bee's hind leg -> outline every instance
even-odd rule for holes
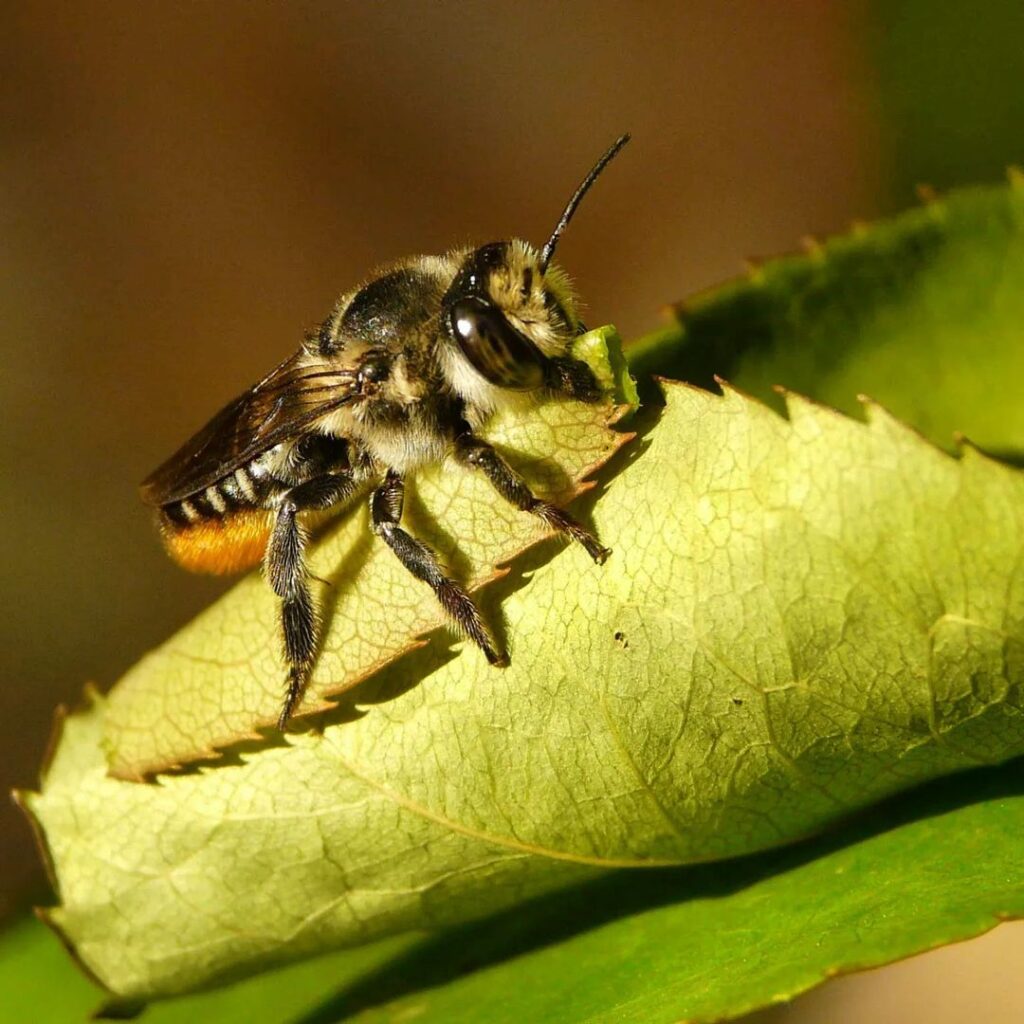
[[[507,665],[507,657],[501,653],[470,596],[459,584],[445,575],[435,554],[426,545],[414,538],[400,526],[404,497],[404,484],[400,475],[393,470],[389,470],[384,481],[371,495],[371,518],[374,532],[386,542],[408,571],[431,587],[445,611],[454,622],[483,652],[488,661],[495,665]]]
[[[281,600],[281,612],[284,652],[289,669],[287,694],[277,723],[278,729],[283,731],[303,694],[316,653],[319,639],[319,626],[309,584],[310,576],[304,557],[306,533],[298,519],[299,512],[311,510],[324,510],[342,501],[354,491],[355,483],[349,474],[331,474],[313,479],[291,489],[281,499],[264,560],[264,570],[271,587]]]
[[[491,445],[467,432],[456,438],[456,455],[465,465],[483,472],[497,492],[514,507],[537,516],[549,525],[579,543],[596,563],[603,564],[610,553],[609,549],[603,547],[595,536],[567,512],[550,503],[537,498],[522,479],[504,460]]]

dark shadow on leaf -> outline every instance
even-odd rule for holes
[[[417,539],[432,548],[446,571],[460,581],[465,582],[472,572],[471,563],[463,553],[458,535],[441,519],[433,517],[426,508],[418,492],[415,476],[407,480],[402,521],[403,527]],[[431,600],[431,594],[424,585],[425,600]],[[495,494],[495,501],[501,500]]]
[[[982,449],[983,453],[988,457],[994,460],[1016,468],[1024,468],[1024,450],[1014,449],[998,449],[994,450]]]
[[[552,945],[611,922],[676,902],[725,896],[901,826],[988,800],[1024,795],[1024,757],[995,768],[981,768],[931,782],[857,814],[826,833],[789,846],[738,859],[671,869],[626,869],[609,873],[595,880],[526,903],[475,922],[436,933],[357,982],[341,989],[315,1010],[295,1020],[292,1024],[338,1024],[368,1009],[426,989],[442,986],[470,973]]]
[[[351,689],[333,698],[335,706],[310,721],[323,727],[341,724],[356,719],[366,713],[364,709],[396,699],[459,655],[459,651],[453,646],[457,641],[454,635],[438,632],[436,639],[403,655]]]
[[[353,587],[369,558],[375,539],[369,523],[369,517],[365,512],[349,509],[345,514],[346,518],[354,514],[362,514],[365,519],[365,528],[359,535],[351,547],[323,579],[326,585],[320,591],[321,613],[326,621],[335,613],[336,604],[341,595]],[[318,539],[342,527],[342,523],[332,523],[315,532]]]

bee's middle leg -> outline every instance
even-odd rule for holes
[[[445,575],[433,551],[400,527],[404,498],[404,484],[400,475],[393,470],[389,470],[384,481],[371,495],[371,518],[374,532],[386,542],[408,571],[431,587],[445,611],[460,629],[481,649],[489,662],[495,665],[507,665],[507,657],[500,652],[470,596],[459,584]]]
[[[333,474],[319,477],[292,488],[283,497],[278,507],[275,524],[268,545],[264,562],[265,573],[271,587],[281,600],[281,611],[284,651],[289,670],[287,694],[277,724],[279,730],[284,730],[293,711],[304,691],[315,656],[319,637],[318,621],[309,585],[309,574],[304,557],[306,534],[299,520],[299,514],[304,511],[327,509],[348,497],[356,486],[350,475]]]

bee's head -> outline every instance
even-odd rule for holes
[[[579,326],[574,298],[567,277],[553,265],[542,271],[538,252],[525,242],[515,240],[488,244],[468,253],[443,302],[442,318],[448,334],[476,372],[492,385],[513,390],[531,390],[544,385],[544,359],[565,354]]]
[[[574,193],[546,244],[539,250],[520,240],[490,243],[468,252],[442,302],[442,323],[450,339],[480,377],[495,387],[523,391],[538,389],[546,384],[548,359],[567,355],[572,340],[581,330],[576,303],[567,275],[551,262],[558,242],[582,198],[610,160],[630,138],[625,134],[604,154]],[[456,389],[463,393],[474,390],[472,382],[455,380]],[[455,376],[465,378],[459,359],[451,366]]]

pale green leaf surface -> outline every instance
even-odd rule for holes
[[[106,742],[113,774],[130,779],[214,756],[217,750],[242,740],[259,738],[257,730],[275,724],[286,687],[286,675],[279,651],[279,602],[259,573],[252,573],[231,591],[131,669],[113,690],[107,715]],[[331,584],[320,589],[325,629],[322,647],[297,718],[329,707],[330,700],[400,656],[422,645],[421,635],[445,623],[443,613],[425,585],[414,579],[370,529],[367,502],[333,519],[309,556],[311,572]],[[552,533],[544,524],[501,501],[483,476],[450,463],[420,471],[407,489],[404,523],[417,537],[431,545],[471,589],[505,574],[502,567],[514,556]],[[611,399],[592,406],[562,398],[502,411],[488,424],[484,435],[502,451],[538,492],[564,504],[590,486],[583,479],[626,440],[606,425],[614,414]],[[636,400],[612,328],[585,335],[576,345],[576,355],[588,361],[610,394],[627,405]],[[471,648],[462,655],[485,665],[483,655]]]
[[[816,832],[840,815],[924,779],[1024,752],[1020,688],[1024,672],[1024,476],[968,449],[961,462],[944,455],[873,406],[865,425],[799,399],[789,399],[790,421],[731,391],[722,397],[670,384],[666,409],[594,508],[594,524],[616,553],[601,573],[571,547],[524,581],[496,585],[509,626],[513,665],[499,674],[461,656],[426,674],[429,660],[384,671],[351,696],[366,714],[278,746],[239,753],[236,761],[142,786],[110,779],[102,753],[103,704],[70,720],[40,796],[29,798],[52,852],[63,905],[52,916],[91,970],[123,997],[151,997],[189,990],[274,963],[405,929],[446,925],[494,911],[608,867],[683,862],[751,852]]]
[[[746,392],[773,403],[772,387],[779,384],[841,410],[856,413],[856,396],[864,392],[939,445],[949,446],[957,430],[985,449],[1024,455],[1024,404],[1020,400],[1020,383],[1024,378],[1024,178],[1016,175],[1011,186],[963,189],[894,218],[830,239],[806,254],[770,260],[743,278],[678,304],[677,323],[629,347],[630,365],[639,376],[655,373],[709,386],[715,373]]]

